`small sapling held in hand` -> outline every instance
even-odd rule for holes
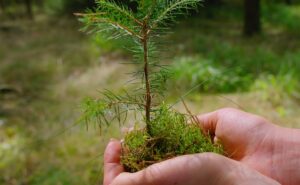
[[[98,0],[96,9],[88,11],[82,14],[77,14],[85,25],[84,30],[96,33],[104,34],[107,39],[122,39],[127,38],[132,44],[133,62],[140,68],[133,75],[134,80],[138,79],[140,83],[139,88],[132,91],[127,90],[122,94],[116,94],[107,90],[103,93],[102,98],[96,99],[89,98],[84,102],[82,119],[88,122],[97,122],[101,128],[103,124],[109,125],[115,119],[121,122],[125,121],[129,112],[133,112],[142,116],[142,120],[145,124],[145,128],[141,129],[136,129],[126,134],[122,148],[121,162],[128,172],[136,172],[154,163],[158,162],[181,155],[205,152],[210,152],[223,153],[221,146],[212,142],[209,136],[201,132],[196,120],[191,115],[187,116],[176,111],[166,104],[162,103],[166,80],[169,78],[169,71],[167,67],[160,64],[157,48],[160,44],[161,36],[167,34],[168,27],[175,22],[175,18],[179,15],[186,14],[188,10],[196,8],[201,0],[131,0],[137,7],[134,11],[126,6],[111,0]],[[187,123],[190,117],[192,121],[189,125]]]

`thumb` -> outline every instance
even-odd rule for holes
[[[125,171],[120,163],[121,147],[121,146],[120,142],[116,140],[112,139],[107,146],[104,153],[104,180],[103,185],[110,185],[113,180],[122,172]]]

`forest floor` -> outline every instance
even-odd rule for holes
[[[16,93],[8,96],[0,97],[0,184],[13,185],[23,184],[40,185],[54,185],[58,184],[69,185],[79,185],[101,183],[102,175],[101,169],[102,154],[105,146],[110,137],[121,138],[121,128],[117,125],[105,128],[100,135],[98,127],[91,126],[87,129],[85,124],[77,123],[80,113],[80,102],[87,96],[97,97],[102,89],[113,89],[117,91],[122,88],[129,77],[124,72],[128,70],[134,70],[134,66],[119,64],[131,60],[127,53],[117,49],[113,44],[98,41],[78,31],[80,27],[75,21],[67,19],[55,20],[40,16],[33,22],[27,21],[2,23],[0,33],[0,87],[7,85],[15,89]],[[174,28],[173,33],[169,38],[174,44],[170,45],[168,56],[168,63],[183,57],[200,58],[214,57],[206,53],[218,52],[234,45],[244,48],[245,55],[234,56],[231,50],[220,58],[225,61],[229,57],[250,57],[246,54],[254,47],[260,47],[260,53],[267,53],[274,52],[275,57],[282,57],[277,60],[283,60],[288,56],[290,60],[300,60],[300,33],[292,31],[286,32],[280,27],[267,24],[265,34],[245,40],[240,33],[241,24],[236,22],[223,23],[224,27],[223,31],[218,28],[220,22],[214,21],[199,22],[195,18]],[[189,95],[185,99],[193,113],[198,114],[216,110],[225,107],[233,107],[242,109],[262,116],[281,126],[300,128],[300,104],[299,97],[294,87],[289,87],[289,78],[278,78],[256,78],[248,90],[233,92],[216,92],[212,93],[195,91]],[[174,89],[169,89],[170,103],[189,90],[185,89],[172,93]],[[257,55],[256,61],[264,60],[266,55]],[[185,111],[180,103],[176,107],[181,111]],[[286,88],[291,88],[293,92],[285,94]],[[224,44],[220,50],[215,50],[220,43]],[[296,83],[299,83],[299,79],[293,79]]]

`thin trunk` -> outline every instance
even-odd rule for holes
[[[33,16],[32,5],[32,1],[30,0],[25,0],[26,11],[27,15],[30,19],[31,19],[35,18]]]
[[[244,0],[244,7],[245,11],[244,20],[244,34],[247,36],[251,36],[257,34],[261,32],[260,11],[260,0]]]
[[[3,13],[5,12],[5,7],[4,0],[0,0],[0,8]]]
[[[144,54],[144,71],[146,90],[145,98],[146,100],[145,109],[146,121],[146,125],[148,133],[149,133],[150,129],[149,126],[150,121],[151,103],[151,94],[149,76],[149,70],[148,53],[148,29],[147,24],[148,23],[144,22],[143,29],[143,39],[142,39]]]

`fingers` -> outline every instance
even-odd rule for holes
[[[251,121],[248,122],[253,122],[253,115],[243,112],[237,109],[231,108],[224,108],[213,112],[197,116],[197,118],[200,124],[200,126],[205,132],[209,132],[212,135],[216,135],[216,129],[217,131],[219,127],[224,128],[224,125],[220,125],[220,124],[224,124],[232,126],[235,125],[242,122],[239,120],[246,120],[247,123],[250,116]]]
[[[185,184],[194,185],[199,185],[214,184],[213,181],[218,178],[219,173],[215,171],[222,168],[217,168],[213,165],[209,165],[209,161],[213,161],[216,155],[217,154],[197,154],[193,155],[188,155],[179,157],[159,163],[153,165],[143,170],[136,173],[131,174],[127,173],[123,173],[115,179],[112,185],[175,185],[187,185]],[[224,163],[219,163],[221,167]]]
[[[273,130],[271,125],[266,120],[261,117],[232,108],[224,108],[217,111],[198,116],[199,123],[206,134],[207,132],[216,143],[217,139],[222,145],[227,155],[236,160],[240,160],[248,154],[257,151],[257,147],[259,147],[263,140],[266,144],[267,133],[269,133]]]
[[[143,170],[136,173],[122,173],[109,185],[188,185],[221,185],[225,184],[240,185],[248,185],[252,184],[267,185],[279,185],[277,182],[245,166],[240,163],[220,155],[209,153],[204,153],[202,154],[186,155],[155,164]]]
[[[122,165],[120,163],[121,147],[121,143],[119,141],[115,140],[111,140],[107,146],[104,153],[104,180],[103,185],[110,185],[113,180],[121,173],[125,170],[123,168]]]
[[[216,128],[218,121],[218,112],[216,111],[214,112],[208,113],[201,115],[197,116],[197,118],[200,124],[200,126],[203,130],[203,131],[207,133],[208,131],[209,133],[214,135],[216,130]]]

